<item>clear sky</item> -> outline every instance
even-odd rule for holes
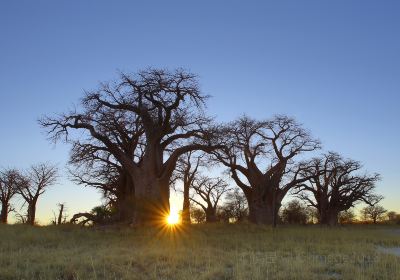
[[[65,111],[78,101],[84,89],[94,89],[98,82],[115,78],[118,70],[133,72],[149,66],[174,68],[183,67],[199,75],[203,92],[214,96],[209,101],[209,112],[220,120],[230,120],[244,113],[257,118],[267,118],[278,112],[294,116],[322,140],[325,150],[332,150],[363,162],[367,170],[381,173],[383,178],[377,190],[386,197],[382,204],[389,209],[400,211],[400,109],[400,1],[337,0],[333,1],[160,1],[19,1],[0,1],[0,167],[27,168],[30,164],[42,161],[56,162],[63,169],[68,157],[69,146],[60,143],[55,146],[48,142],[35,120],[42,115]],[[48,191],[39,202],[38,211],[39,220],[45,223],[58,202],[66,202],[70,214],[79,211],[88,210],[99,203],[100,196],[95,191],[76,186],[64,178],[59,185]]]

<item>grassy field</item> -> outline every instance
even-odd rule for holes
[[[31,227],[17,225],[13,226],[0,226],[0,279],[153,279],[389,279],[400,279],[400,257],[379,252],[376,247],[400,247],[400,232],[393,227],[379,226],[353,226],[331,229],[314,226],[306,227],[280,227],[276,229],[246,225],[199,225],[177,230],[147,228],[137,229],[128,228],[122,229],[111,228],[94,229],[69,226]]]

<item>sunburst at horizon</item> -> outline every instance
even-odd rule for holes
[[[172,208],[166,220],[167,220],[167,224],[170,225],[175,225],[180,223],[180,217],[179,212],[175,209]]]

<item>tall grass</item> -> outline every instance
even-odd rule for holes
[[[400,235],[393,231],[393,227],[365,226],[351,226],[332,229],[317,227],[282,227],[275,229],[250,225],[201,225],[173,230],[167,229],[143,228],[139,229],[121,228],[94,229],[71,226],[31,227],[18,225],[14,226],[0,226],[0,279],[153,279],[400,279],[400,257],[384,254],[376,250],[377,246],[392,247],[400,246]]]

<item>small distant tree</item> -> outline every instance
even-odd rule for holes
[[[400,214],[396,213],[398,212],[393,211],[389,211],[388,213],[387,211],[387,216],[388,222],[393,223],[395,223],[400,224]]]
[[[52,224],[57,225],[65,224],[67,221],[67,217],[65,203],[60,203],[56,206],[58,206],[58,212],[57,216],[53,211],[54,219],[52,222]]]
[[[306,224],[308,220],[308,215],[307,208],[298,200],[291,200],[287,205],[282,211],[281,217],[283,222],[285,223],[292,224]]]
[[[221,209],[220,215],[222,219],[228,222],[231,221],[240,222],[244,220],[248,215],[248,210],[247,201],[245,195],[240,190],[236,188],[235,190],[227,193],[226,196],[225,202]]]
[[[350,224],[354,222],[355,220],[355,214],[353,210],[352,209],[348,209],[348,210],[343,211],[339,213],[339,223],[342,224]]]
[[[198,224],[199,223],[204,223],[206,219],[205,212],[201,209],[197,207],[191,207],[190,210],[191,214],[190,216],[193,221]]]
[[[313,207],[307,206],[306,211],[307,209],[307,213],[308,219],[307,223],[311,224],[315,224],[318,223],[319,219],[319,213],[317,209]]]
[[[371,205],[373,206],[368,206],[362,209],[361,213],[364,218],[365,221],[371,221],[371,219],[374,224],[377,224],[378,221],[382,221],[384,217],[384,214],[388,211],[380,205]]]
[[[27,212],[27,223],[31,225],[35,225],[36,209],[36,205],[39,198],[48,188],[56,183],[58,176],[58,170],[56,166],[46,163],[40,163],[31,167],[23,183],[18,186],[18,192],[24,199],[28,209]]]
[[[223,195],[229,190],[228,185],[225,181],[220,178],[214,178],[202,177],[194,182],[193,187],[195,194],[189,199],[196,204],[204,210],[206,218],[206,222],[217,222],[217,207],[220,200]]]
[[[1,223],[7,224],[8,220],[8,214],[12,211],[12,207],[10,203],[12,198],[17,192],[18,188],[17,188],[20,183],[21,185],[22,177],[18,170],[14,169],[8,169],[0,171],[0,194],[1,210],[0,217]]]
[[[26,224],[27,222],[27,216],[18,212],[15,213],[16,224]]]

